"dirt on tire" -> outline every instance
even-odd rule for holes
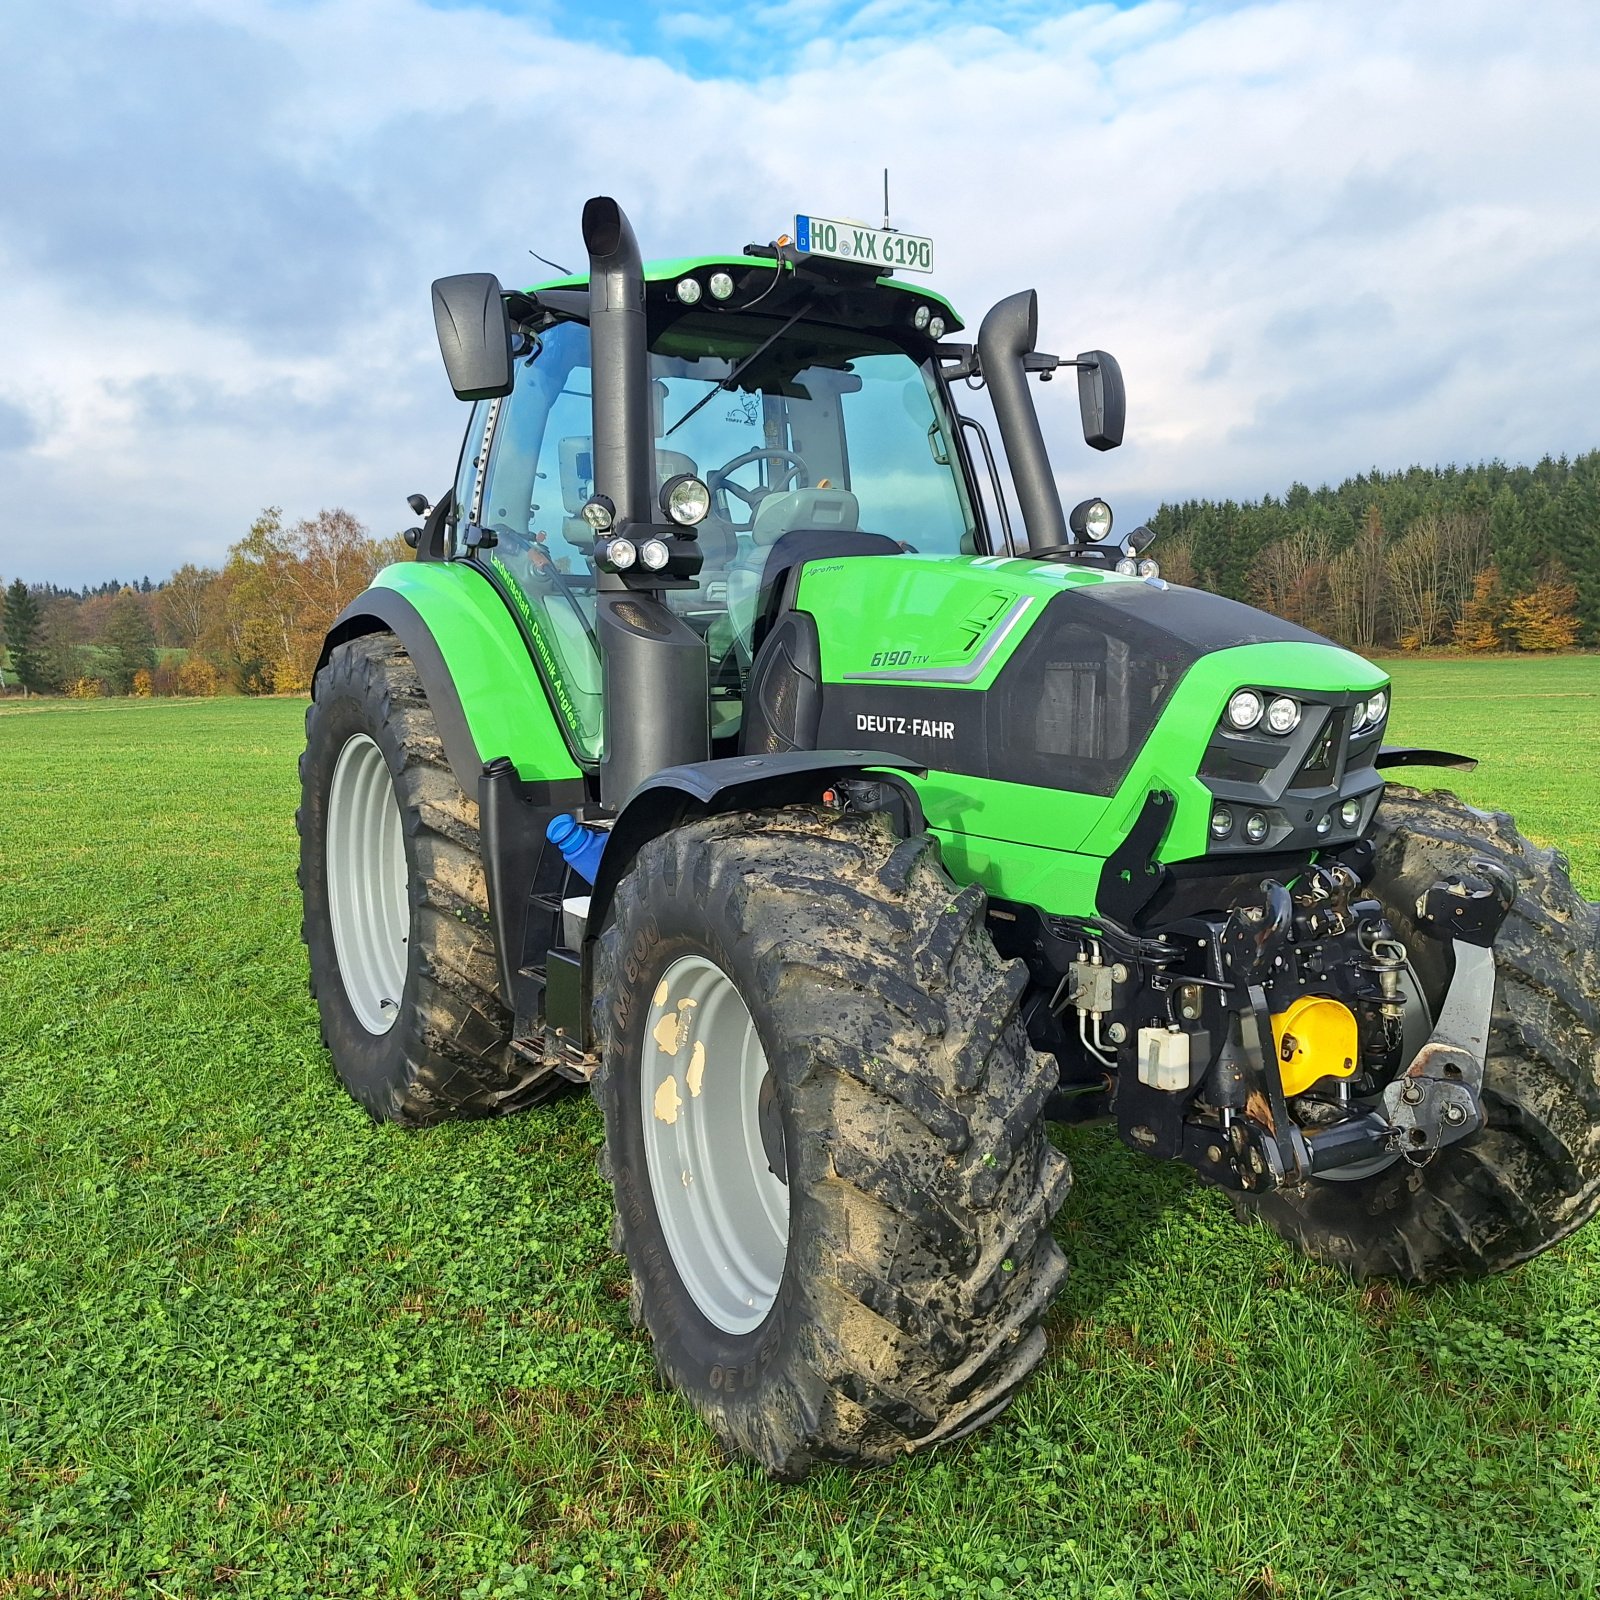
[[[569,1087],[552,1069],[514,1060],[510,1045],[512,1018],[502,1001],[481,852],[477,802],[463,793],[451,770],[420,677],[398,639],[379,632],[338,645],[317,677],[300,765],[302,800],[295,819],[301,842],[298,878],[304,900],[302,931],[325,1044],[345,1089],[377,1119],[419,1126],[457,1118],[484,1118],[523,1108]],[[407,972],[396,1021],[384,1035],[373,1035],[362,1026],[345,995],[331,930],[326,879],[326,806],[334,764],[346,740],[365,733],[383,752],[402,817],[410,922]]]
[[[953,886],[928,835],[899,840],[882,818],[790,809],[719,817],[686,825],[648,844],[620,886],[596,959],[595,1020],[602,1062],[595,1086],[608,1127],[603,1165],[616,1193],[615,1241],[630,1262],[635,1316],[651,1333],[663,1378],[686,1396],[729,1448],[792,1480],[818,1461],[880,1462],[972,1431],[1003,1409],[1046,1351],[1041,1321],[1067,1269],[1050,1224],[1071,1183],[1067,1160],[1050,1142],[1040,1115],[1058,1070],[1030,1047],[1016,1006],[1026,974],[998,956],[985,930],[983,890]],[[709,955],[734,981],[758,1028],[783,1111],[790,1206],[789,1245],[777,1300],[760,1328],[735,1336],[713,1326],[691,1301],[662,1238],[643,1157],[639,1038],[659,974],[687,951]]]

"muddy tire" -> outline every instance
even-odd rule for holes
[[[1517,886],[1514,905],[1495,942],[1496,992],[1483,1095],[1486,1127],[1418,1169],[1401,1160],[1364,1180],[1314,1182],[1297,1191],[1237,1200],[1241,1215],[1256,1218],[1311,1255],[1362,1277],[1387,1276],[1414,1283],[1500,1271],[1540,1253],[1571,1233],[1600,1209],[1600,909],[1574,892],[1564,857],[1529,843],[1506,814],[1477,811],[1450,794],[1390,786],[1378,815],[1374,888],[1411,957],[1436,1014],[1450,975],[1447,947],[1415,930],[1415,900],[1436,878],[1475,857],[1499,864]]]
[[[597,954],[595,1020],[602,1060],[595,1086],[607,1124],[602,1164],[615,1189],[615,1242],[631,1265],[634,1317],[650,1332],[663,1379],[686,1396],[728,1448],[791,1480],[819,1461],[874,1463],[968,1433],[1001,1411],[1046,1351],[1041,1320],[1066,1270],[1049,1226],[1071,1183],[1067,1161],[1048,1141],[1040,1114],[1057,1072],[1030,1048],[1017,1009],[1024,969],[999,959],[985,931],[983,891],[953,887],[928,836],[899,841],[881,819],[787,810],[715,818],[686,825],[646,846],[621,885]],[[724,1201],[697,1213],[686,1198],[721,1183]],[[749,1106],[742,1137],[726,1098],[742,1092]],[[770,1213],[764,1225],[749,1224],[743,1194]],[[685,1233],[697,1216],[712,1219],[705,1233]],[[748,1036],[726,1019],[749,1018]]]
[[[317,678],[300,765],[302,796],[296,819],[301,842],[299,874],[304,910],[302,930],[325,1043],[343,1087],[377,1119],[414,1125],[504,1113],[554,1093],[562,1082],[544,1068],[532,1074],[513,1062],[509,1044],[511,1018],[501,1001],[479,840],[476,802],[463,794],[449,767],[418,673],[398,641],[388,634],[374,634],[337,646]]]

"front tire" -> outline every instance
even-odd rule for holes
[[[448,1119],[500,1115],[555,1092],[561,1083],[549,1069],[519,1070],[510,1052],[511,1017],[501,1001],[479,840],[476,803],[463,794],[449,767],[416,667],[394,636],[374,633],[335,647],[317,678],[300,765],[302,800],[295,817],[301,841],[299,877],[304,907],[302,930],[324,1041],[343,1087],[375,1118],[419,1126]]]
[[[1515,902],[1495,941],[1496,991],[1482,1095],[1486,1126],[1417,1169],[1401,1159],[1364,1180],[1311,1182],[1299,1190],[1235,1198],[1242,1217],[1257,1219],[1310,1255],[1362,1278],[1384,1276],[1414,1283],[1497,1272],[1537,1255],[1570,1234],[1600,1209],[1600,910],[1575,893],[1564,858],[1523,839],[1507,814],[1478,811],[1449,794],[1391,786],[1378,813],[1373,890],[1414,959],[1435,1015],[1448,980],[1447,948],[1415,928],[1415,901],[1435,879],[1477,857],[1497,864],[1516,886]]]
[[[1000,1412],[1045,1353],[1042,1318],[1066,1270],[1049,1226],[1071,1183],[1066,1159],[1048,1142],[1040,1114],[1057,1072],[1030,1048],[1016,1006],[1026,975],[998,957],[984,929],[983,891],[953,887],[928,836],[898,841],[883,820],[793,809],[695,821],[647,844],[619,888],[596,962],[597,1095],[606,1120],[605,1166],[616,1196],[615,1240],[631,1265],[634,1312],[653,1338],[659,1368],[731,1449],[792,1480],[816,1461],[876,1462],[969,1432]]]

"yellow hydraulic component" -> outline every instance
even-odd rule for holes
[[[1355,1071],[1358,1054],[1358,1029],[1355,1016],[1345,1004],[1324,996],[1302,996],[1271,1018],[1283,1090],[1289,1098],[1303,1093],[1317,1080],[1326,1077],[1348,1077]]]

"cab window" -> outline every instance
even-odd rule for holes
[[[599,756],[603,728],[599,660],[594,631],[593,535],[576,513],[593,492],[588,328],[576,323],[557,323],[535,339],[532,351],[517,362],[513,394],[501,402],[490,449],[478,521],[496,536],[486,562],[522,618],[557,709],[577,749],[591,759]]]

